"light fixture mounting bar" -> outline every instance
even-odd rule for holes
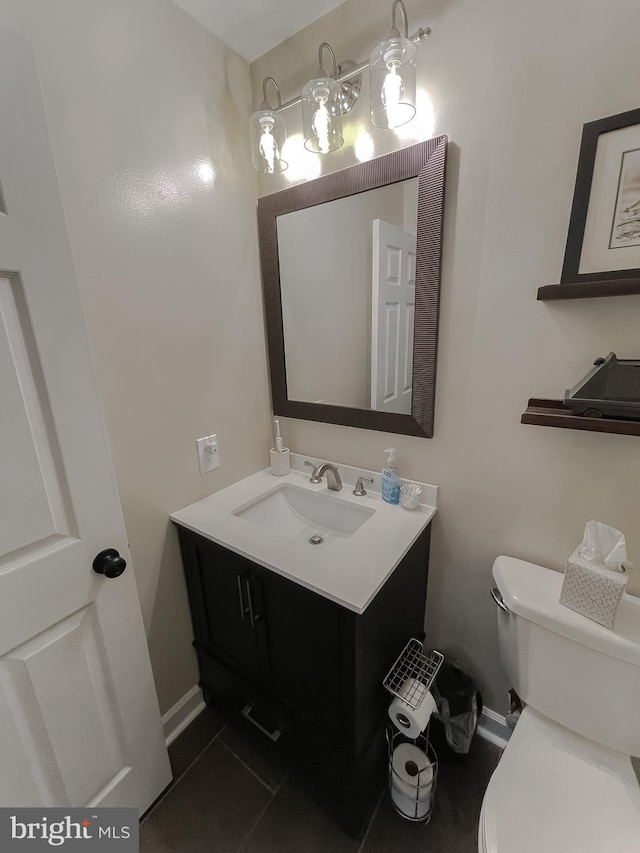
[[[351,78],[360,74],[369,67],[370,62],[368,59],[350,68],[335,78],[337,83],[341,83]],[[419,28],[416,33],[409,37],[410,41],[417,45],[428,38],[431,33],[431,28],[426,27],[424,28]],[[274,111],[281,112],[301,103],[302,99],[300,95],[280,105]]]

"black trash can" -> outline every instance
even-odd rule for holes
[[[475,734],[479,717],[482,711],[482,698],[476,682],[468,671],[455,659],[446,657],[437,675],[432,692],[437,705],[437,714],[432,715],[429,738],[434,747],[439,758],[444,763],[456,763],[465,761]]]

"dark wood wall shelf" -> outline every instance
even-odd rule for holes
[[[609,433],[640,436],[640,421],[636,421],[606,418],[592,418],[576,415],[563,406],[562,400],[555,400],[532,398],[528,402],[527,409],[521,418],[521,423],[535,425]]]
[[[640,294],[640,278],[619,278],[594,281],[587,281],[564,283],[543,286],[538,289],[537,299],[541,301],[565,299],[588,298]]]

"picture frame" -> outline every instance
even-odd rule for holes
[[[587,286],[580,295],[615,295],[621,293],[640,293],[640,108],[584,124],[572,208],[560,285],[552,285],[547,288]]]

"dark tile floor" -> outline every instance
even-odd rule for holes
[[[363,842],[356,841],[331,817],[304,778],[285,763],[273,745],[241,720],[229,720],[208,707],[169,748],[175,781],[144,817],[140,830],[140,853],[287,853],[465,853],[477,853],[477,826],[483,792],[500,755],[500,749],[476,737],[466,762],[456,765],[440,763],[435,808],[429,825],[408,823],[393,810],[386,792],[382,795]]]

